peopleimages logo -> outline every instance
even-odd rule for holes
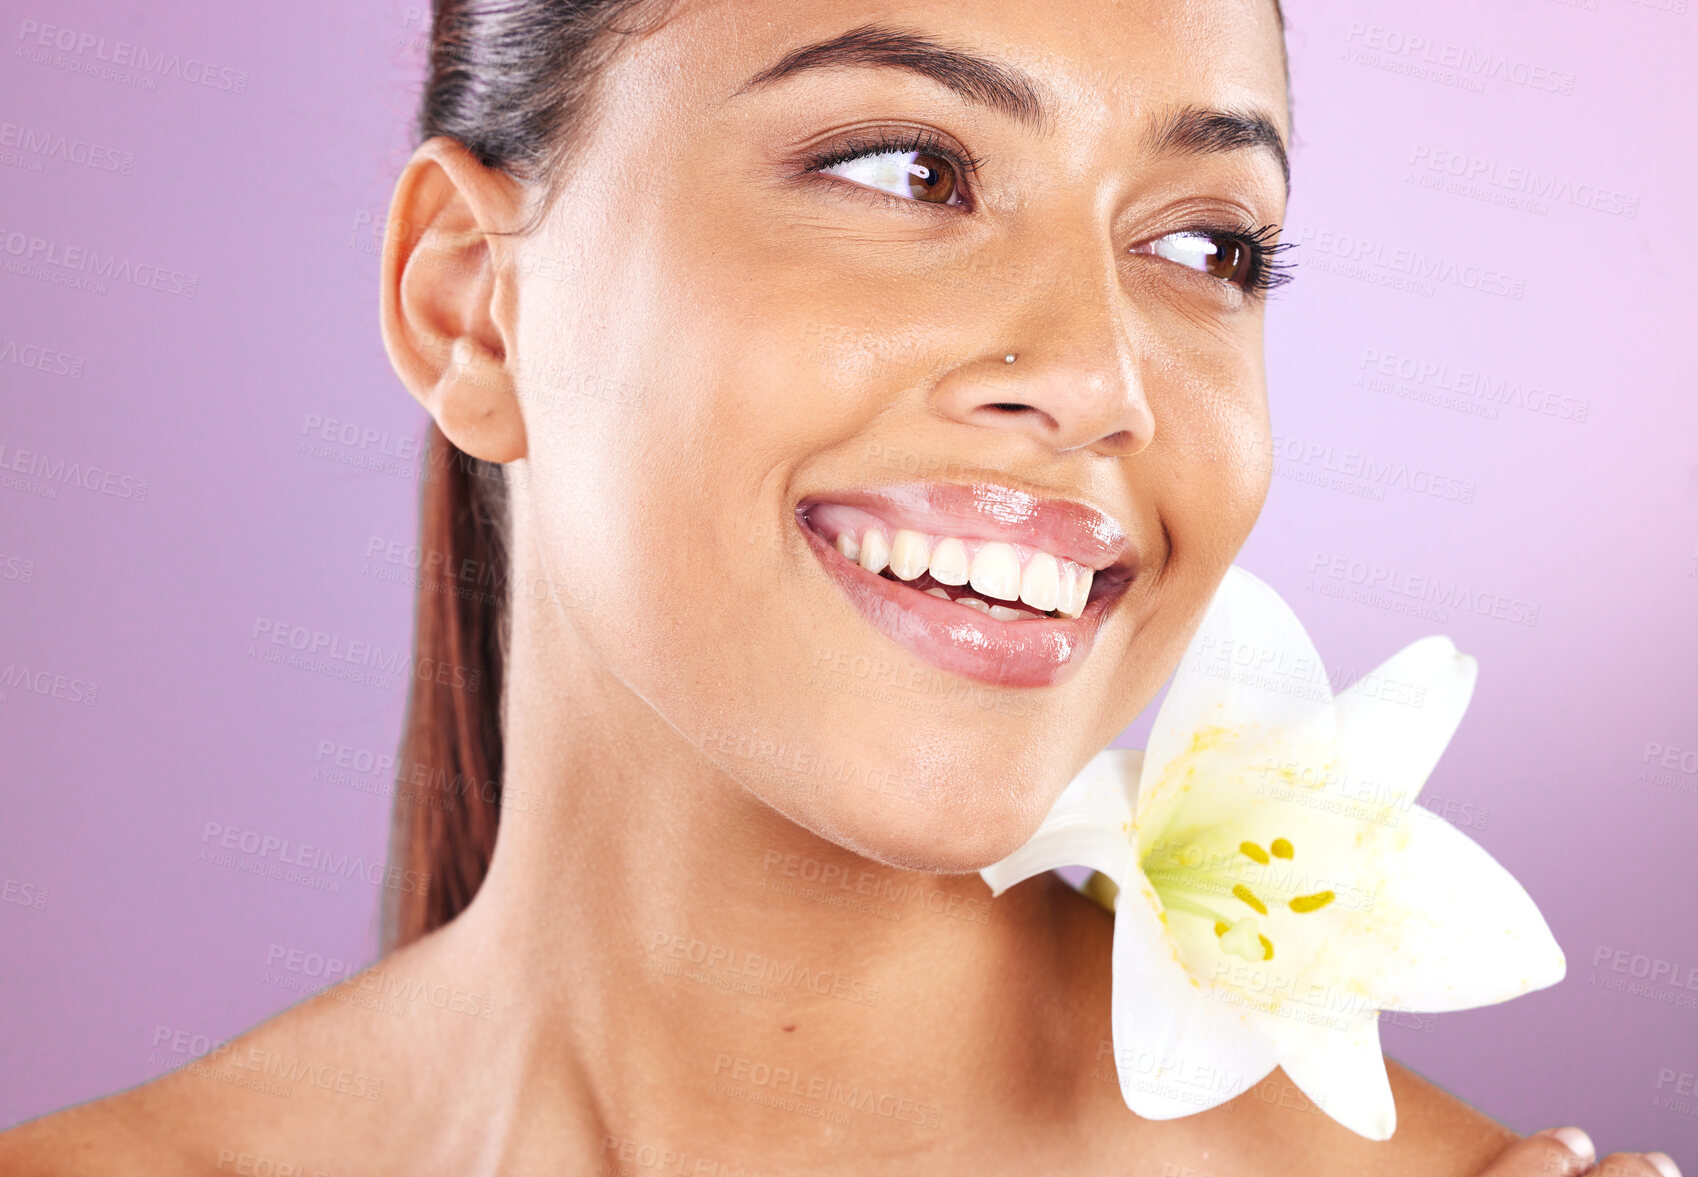
[[[76,380],[82,379],[85,366],[84,357],[29,343],[20,344],[17,339],[0,339],[0,364],[9,364],[39,372],[43,374],[61,376]]]
[[[149,80],[165,77],[237,94],[245,94],[249,78],[248,72],[214,65],[199,58],[152,50],[132,42],[108,39],[104,36],[28,19],[21,20],[17,37],[20,44],[13,55],[58,68],[71,68],[79,72],[98,72],[101,66],[134,71]]]
[[[1371,51],[1370,59],[1363,64],[1399,63],[1417,69],[1424,67],[1453,72],[1460,78],[1475,84],[1468,87],[1477,90],[1479,80],[1489,79],[1565,96],[1573,95],[1576,78],[1572,73],[1497,53],[1479,51],[1465,44],[1352,20],[1344,44]]]
[[[60,133],[10,122],[0,123],[0,148],[15,148],[32,160],[54,159],[99,171],[106,171],[129,175],[133,172],[135,158],[133,153]],[[0,156],[9,156],[11,152],[3,152]],[[30,170],[40,170],[38,165]]]
[[[1391,380],[1414,386],[1425,386],[1475,400],[1492,409],[1494,418],[1498,407],[1513,407],[1530,413],[1583,423],[1588,419],[1590,402],[1564,394],[1555,393],[1501,375],[1453,365],[1427,357],[1388,352],[1375,348],[1364,348],[1357,368],[1370,379],[1358,378],[1358,384],[1374,391],[1392,391]]]
[[[56,498],[59,485],[76,486],[112,497],[146,503],[151,480],[133,475],[48,455],[41,452],[10,447],[0,440],[0,486],[32,493],[44,492],[41,497]]]
[[[482,669],[426,658],[414,661],[411,650],[403,647],[387,649],[375,643],[358,640],[344,640],[341,636],[308,627],[262,617],[256,619],[250,634],[248,656],[362,682],[388,689],[388,675],[411,676],[420,680],[475,693],[482,682]]]
[[[1327,443],[1313,442],[1274,433],[1273,440],[1275,459],[1292,466],[1322,473],[1334,474],[1366,484],[1363,489],[1374,491],[1369,497],[1384,499],[1384,488],[1403,489],[1413,493],[1466,504],[1473,504],[1477,488],[1475,481],[1413,465],[1398,459],[1381,458],[1356,450],[1339,448]]]
[[[69,246],[47,238],[18,231],[0,228],[0,253],[6,255],[7,272],[18,272],[20,267],[52,267],[54,271],[79,273],[103,280],[127,284],[193,299],[198,291],[198,277],[157,264],[139,263],[112,253],[101,253],[98,249],[76,245]]]
[[[1541,213],[1548,211],[1547,203],[1571,206],[1636,220],[1640,199],[1637,194],[1626,194],[1600,184],[1577,183],[1566,177],[1518,165],[1505,165],[1496,160],[1425,144],[1414,145],[1409,162],[1413,179],[1424,187],[1441,187],[1460,195],[1472,195],[1490,188],[1506,199],[1497,201]],[[1520,203],[1510,203],[1509,196],[1528,198]]]
[[[341,852],[208,819],[203,828],[201,858],[216,865],[237,866],[247,873],[266,874],[282,878],[281,868],[296,868],[332,877],[328,881],[359,879],[373,886],[423,895],[428,890],[431,874]],[[229,854],[219,855],[219,851],[239,853],[249,861],[237,862]]]
[[[98,684],[68,675],[47,670],[33,670],[27,665],[13,661],[0,671],[0,702],[6,701],[14,688],[45,697],[51,697],[79,704],[94,705],[100,692]]]
[[[1313,251],[1337,258],[1347,266],[1365,266],[1408,278],[1411,282],[1443,284],[1518,300],[1525,296],[1526,277],[1490,269],[1441,254],[1429,253],[1417,248],[1392,244],[1379,239],[1301,225],[1294,235],[1295,242],[1305,248],[1305,265],[1324,270],[1337,269],[1326,264],[1328,259],[1311,257]]]
[[[1398,568],[1318,551],[1309,562],[1312,590],[1318,582],[1323,595],[1343,596],[1369,603],[1379,603],[1373,598],[1382,593],[1389,603],[1413,605],[1417,602],[1439,606],[1441,610],[1453,610],[1530,626],[1538,625],[1541,604],[1501,593],[1478,589],[1437,576],[1416,575]],[[1431,619],[1448,621],[1447,613]],[[1347,589],[1363,590],[1353,597]],[[1328,581],[1335,591],[1328,591]]]

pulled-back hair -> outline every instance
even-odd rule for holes
[[[448,922],[468,905],[489,868],[499,820],[503,760],[501,710],[509,603],[506,485],[502,467],[462,453],[433,422],[429,429],[421,502],[421,564],[416,606],[413,667],[449,667],[450,674],[413,674],[397,768],[391,863],[429,881],[419,889],[386,891],[384,947],[397,948]],[[440,135],[455,139],[485,166],[540,187],[539,214],[555,196],[593,115],[597,81],[627,35],[669,6],[661,0],[438,0],[434,8],[428,70],[415,126],[418,143]]]

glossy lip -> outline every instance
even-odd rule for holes
[[[1028,687],[1055,685],[1069,678],[1090,652],[1104,619],[1138,574],[1138,558],[1124,529],[1107,514],[1078,502],[1050,499],[998,484],[909,483],[885,488],[810,496],[796,506],[797,522],[824,568],[873,627],[915,655],[944,670],[997,686]],[[839,503],[872,513],[894,528],[907,527],[930,534],[1021,543],[1076,561],[1097,571],[1088,603],[1079,618],[1044,618],[1005,622],[924,593],[901,582],[870,573],[842,555],[808,520],[809,509],[825,503]]]

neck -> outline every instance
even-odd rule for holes
[[[508,801],[491,870],[472,907],[456,923],[460,944],[470,941],[497,1001],[514,1012],[526,1046],[520,1091],[574,1090],[604,1112],[595,1129],[603,1138],[666,1141],[683,1131],[690,1141],[780,1126],[802,1155],[845,1132],[908,1149],[953,1138],[1021,1093],[1026,1110],[1064,1098],[1096,1045],[1062,986],[1068,978],[1107,976],[1106,963],[1081,963],[1103,940],[1081,932],[1082,906],[1064,885],[1030,884],[993,901],[978,875],[931,875],[887,867],[815,836],[757,800],[605,669],[556,616],[522,611],[515,616],[507,670],[503,786]],[[1106,992],[1088,1024],[1106,1023]]]

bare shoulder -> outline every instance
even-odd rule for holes
[[[0,1171],[12,1177],[93,1177],[112,1173],[115,1169],[142,1177],[183,1172],[183,1157],[171,1145],[170,1120],[175,1076],[164,1076],[134,1088],[36,1118],[0,1133]]]
[[[1407,1150],[1410,1172],[1477,1174],[1521,1137],[1464,1101],[1394,1060],[1387,1059],[1387,1069],[1399,1113],[1399,1130],[1387,1145]]]
[[[237,1037],[181,1059],[169,1072],[132,1088],[29,1121],[0,1134],[0,1172],[9,1177],[106,1177],[115,1172],[138,1176],[256,1172],[262,1160],[275,1172],[310,1172],[324,1160],[318,1150],[382,1137],[388,1129],[383,1112],[393,1113],[396,1082],[411,1069],[408,1054],[422,1024],[404,994],[384,993],[381,983],[412,963],[408,949],[274,1016]]]
[[[1390,1141],[1368,1141],[1338,1124],[1308,1100],[1279,1069],[1234,1103],[1244,1103],[1267,1134],[1262,1140],[1277,1140],[1281,1173],[1309,1175],[1373,1173],[1381,1177],[1474,1177],[1519,1138],[1517,1134],[1403,1065],[1387,1058],[1387,1070],[1397,1110],[1397,1128]]]

